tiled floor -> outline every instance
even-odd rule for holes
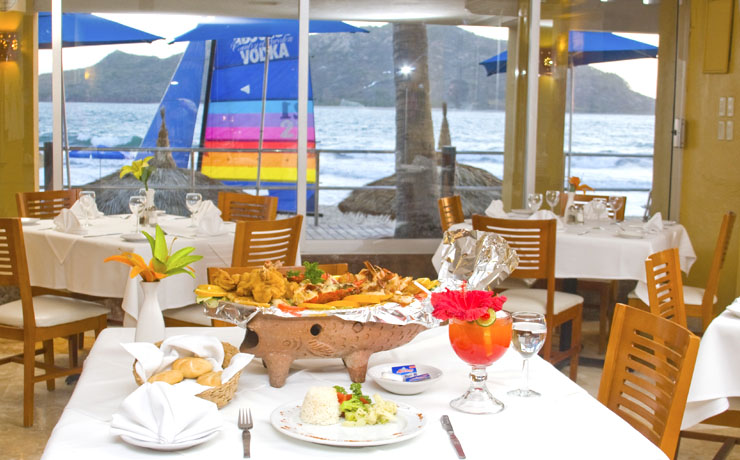
[[[15,364],[0,366],[0,449],[0,459],[17,460],[31,460],[40,458],[47,440],[73,390],[73,386],[65,384],[64,379],[57,379],[56,391],[48,392],[44,384],[37,384],[35,388],[35,422],[32,428],[22,428],[22,366]],[[678,458],[684,460],[694,460],[712,459],[720,444],[693,440],[682,441]],[[578,384],[587,389],[592,395],[596,396],[601,375],[601,367],[579,366]],[[598,321],[584,321],[584,347],[583,356],[595,358],[602,357],[597,353],[598,329]],[[13,342],[0,340],[0,357],[20,351],[19,347]],[[740,460],[740,447],[736,447],[728,458]],[[725,432],[732,435],[733,430],[724,431],[707,427],[714,432]],[[66,362],[66,355],[58,353],[61,363]],[[59,346],[65,346],[62,341]],[[740,436],[736,431],[735,436]]]

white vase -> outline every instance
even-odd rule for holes
[[[145,191],[146,197],[146,201],[143,213],[143,225],[149,227],[149,226],[154,227],[157,223],[156,215],[155,196],[155,189],[150,188]]]
[[[140,282],[144,292],[144,300],[138,314],[135,336],[135,342],[148,342],[153,343],[163,340],[165,335],[165,328],[164,321],[158,298],[158,294],[159,282]]]

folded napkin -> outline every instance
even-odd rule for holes
[[[57,230],[67,233],[83,233],[84,231],[81,225],[80,218],[70,209],[61,209],[61,213],[53,219]]]
[[[644,224],[643,229],[650,231],[662,231],[663,227],[662,216],[660,212],[657,212]]]
[[[556,219],[557,229],[560,230],[564,229],[565,227],[561,219],[557,216],[550,210],[538,210],[532,214],[529,218],[531,220],[545,220]]]
[[[503,202],[497,199],[493,199],[487,208],[484,212],[486,216],[497,218],[506,218],[508,217],[504,209]]]
[[[139,342],[121,344],[126,351],[136,358],[135,371],[142,380],[146,381],[152,376],[170,368],[171,364],[179,358],[197,356],[207,359],[213,366],[213,371],[223,371],[221,377],[222,384],[227,382],[249,363],[254,356],[250,354],[239,353],[234,356],[226,369],[222,368],[224,353],[223,346],[218,338],[210,336],[179,335],[166,338],[159,347],[151,343]],[[187,379],[176,385],[187,392],[194,395],[211,388],[198,384],[193,379]]]
[[[86,216],[85,210],[80,200],[77,200],[69,209],[80,219],[84,219]],[[97,202],[93,201],[92,209],[89,212],[87,217],[92,218],[98,218],[104,216],[104,213],[100,212],[97,207]]]
[[[128,436],[141,441],[168,444],[184,443],[201,438],[221,429],[223,422],[215,403],[182,392],[178,387],[162,382],[144,384],[124,399],[117,413],[113,414],[111,424],[111,434]]]
[[[222,218],[221,217],[221,210],[209,200],[203,201],[196,214],[197,226],[197,234],[202,235],[210,235],[208,236],[218,235],[226,233],[226,229]]]
[[[601,210],[597,209],[593,200],[584,204],[584,220],[597,220],[608,219],[608,212],[606,206]]]

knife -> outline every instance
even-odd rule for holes
[[[441,418],[441,423],[444,429],[446,430],[459,458],[464,460],[466,457],[459,440],[455,434],[452,426],[448,416],[444,414]]]

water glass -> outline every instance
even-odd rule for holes
[[[529,397],[540,396],[539,393],[529,388],[529,358],[540,351],[545,342],[547,331],[545,318],[543,314],[535,312],[517,312],[512,314],[512,346],[523,358],[523,366],[522,370],[523,378],[523,382],[521,388],[509,391],[508,394],[521,397]]]
[[[532,193],[528,195],[527,200],[528,207],[533,213],[539,210],[541,206],[543,201],[543,197],[541,193]]]
[[[545,198],[553,213],[555,212],[555,207],[558,203],[560,199],[560,191],[556,190],[548,190],[545,195]]]
[[[606,201],[602,198],[594,198],[591,202],[591,208],[593,212],[596,217],[595,219],[597,223],[601,221],[602,217],[607,211],[607,206]],[[600,228],[599,226],[595,228]]]
[[[613,214],[613,224],[616,224],[618,219],[617,218],[618,211],[623,207],[624,203],[624,197],[620,196],[610,196],[608,203],[612,210]]]
[[[189,227],[195,227],[195,216],[202,202],[202,195],[199,193],[187,193],[185,199],[185,203],[187,208],[191,214],[191,221]]]
[[[80,203],[85,215],[85,221],[82,225],[86,227],[90,226],[89,220],[96,207],[96,195],[94,191],[81,191],[79,199]]]
[[[139,231],[139,217],[144,208],[146,197],[136,195],[138,196],[131,196],[129,200],[129,208],[134,216],[135,224],[135,231],[138,235]]]

